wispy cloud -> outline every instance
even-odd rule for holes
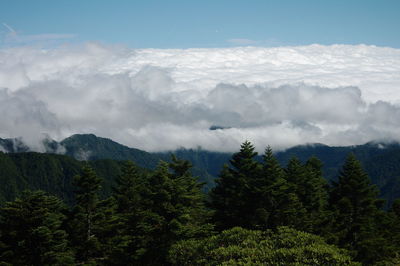
[[[1,36],[0,41],[2,38],[3,45],[13,46],[18,45],[48,44],[75,38],[78,37],[74,34],[59,34],[55,33],[41,34],[33,34],[29,35],[20,33],[15,30],[9,25],[3,22],[3,26],[7,29],[7,32]]]

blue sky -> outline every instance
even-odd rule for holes
[[[153,0],[142,1],[114,0],[74,0],[64,1],[34,0],[1,0],[0,5],[0,24],[0,35],[3,45],[27,44],[42,41],[66,41],[70,42],[97,41],[114,44],[120,44],[135,48],[179,48],[202,47],[225,47],[246,45],[257,46],[272,46],[303,45],[315,43],[324,44],[365,44],[400,48],[400,0],[336,0],[332,1],[298,0],[263,1],[251,0],[244,1],[226,0],[203,1]]]

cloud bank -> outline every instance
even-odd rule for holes
[[[300,144],[317,142],[333,145],[350,145],[385,139],[400,140],[400,49],[360,45],[354,46],[347,45],[284,47],[267,48],[251,47],[171,50],[167,49],[143,49],[137,50],[91,43],[82,45],[66,46],[49,49],[30,47],[5,48],[0,50],[0,137],[21,137],[36,150],[40,150],[40,140],[45,133],[58,140],[75,133],[90,133],[111,138],[126,145],[150,151],[170,150],[181,147],[194,148],[200,146],[205,149],[221,151],[234,151],[246,139],[254,142],[261,151],[267,144],[278,150]]]

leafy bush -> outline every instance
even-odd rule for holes
[[[277,228],[276,232],[270,230],[266,231],[247,230],[239,227],[236,227],[205,239],[197,240],[192,239],[179,242],[171,247],[169,254],[169,259],[172,264],[178,265],[278,265],[360,265],[352,261],[346,251],[325,243],[321,237],[311,234],[299,231],[286,227],[281,227]]]

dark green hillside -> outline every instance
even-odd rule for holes
[[[3,201],[14,199],[18,192],[24,189],[27,185],[26,181],[21,177],[19,170],[12,159],[9,155],[2,152],[0,152],[0,202],[5,202]]]
[[[0,152],[0,202],[12,200],[24,190],[43,190],[59,197],[68,203],[72,203],[73,194],[72,179],[75,175],[80,174],[81,169],[85,162],[78,161],[68,156],[53,154],[46,154],[30,152],[22,153],[11,153],[7,154]],[[109,196],[111,192],[111,188],[113,181],[121,172],[122,161],[110,160],[95,160],[88,163],[93,167],[97,175],[103,179],[100,194],[103,197]]]
[[[66,154],[78,160],[88,160],[90,161],[102,159],[119,160],[130,160],[134,162],[139,166],[148,169],[154,169],[158,164],[160,160],[169,161],[171,152],[159,153],[150,153],[137,149],[125,146],[106,138],[98,137],[92,134],[77,134],[63,140],[60,144],[66,148]],[[206,183],[205,190],[208,191],[214,184],[214,180],[223,164],[228,161],[231,154],[210,152],[202,150],[191,150],[181,149],[173,152],[178,158],[190,161],[193,165],[191,171],[193,175],[199,177],[200,181]]]
[[[80,161],[88,160],[95,164],[96,171],[104,171],[105,180],[113,180],[115,166],[113,161],[96,162],[100,159],[111,160],[132,160],[140,167],[148,169],[154,169],[160,160],[169,161],[171,152],[179,158],[190,161],[193,165],[191,171],[194,176],[198,176],[200,181],[206,183],[205,190],[207,191],[214,186],[214,180],[218,175],[223,165],[228,162],[232,154],[206,151],[201,149],[180,149],[170,152],[151,153],[125,146],[106,138],[98,137],[92,134],[76,134],[58,143],[49,139],[44,141],[45,149],[50,153],[55,153],[64,150],[66,154]],[[314,155],[323,162],[323,176],[329,180],[333,180],[337,177],[340,167],[349,153],[353,152],[360,161],[374,184],[377,184],[381,191],[381,196],[391,202],[395,198],[400,197],[400,145],[396,143],[377,143],[372,142],[363,145],[342,147],[332,147],[321,144],[316,144],[297,146],[275,154],[279,162],[285,166],[292,157],[297,157],[302,163]],[[1,181],[9,188],[3,190],[7,198],[16,192],[21,190],[15,186],[22,186],[28,181],[16,174],[16,169],[4,170],[3,166]],[[9,152],[27,152],[29,148],[19,139],[0,139],[1,148]],[[56,174],[51,182],[47,186],[52,186],[59,182],[59,174]],[[33,185],[38,182],[45,187],[47,183],[42,180],[31,180]],[[108,182],[105,183],[104,193],[109,193]],[[54,163],[48,162],[50,169],[54,169]],[[256,161],[262,161],[261,157],[257,157]],[[100,166],[96,164],[104,164],[109,166]],[[47,175],[41,178],[48,179]],[[78,169],[74,165],[72,169]],[[35,175],[41,173],[35,171]]]
[[[280,164],[269,147],[262,156],[250,142],[245,142],[220,171],[215,187],[206,195],[201,192],[202,186],[191,173],[191,163],[172,156],[169,162],[162,162],[154,169],[145,170],[132,163],[107,159],[82,162],[64,155],[32,153],[34,152],[0,154],[2,203],[0,207],[0,265],[11,265],[234,265],[238,264],[255,265],[398,265],[400,241],[400,200],[396,200],[390,208],[383,209],[378,189],[370,181],[359,160],[352,154],[346,156],[335,182],[328,184],[322,174],[322,162],[315,156],[303,162],[293,156],[285,166]],[[398,180],[386,176],[396,176],[399,159],[397,146],[368,145],[351,148],[360,155],[374,172],[378,183],[391,187],[390,200],[396,192]],[[202,151],[181,150],[178,154],[188,157],[195,163],[210,169],[223,162],[224,155]],[[338,149],[323,146],[296,147],[302,159],[316,153],[341,156],[341,152],[329,153]]]
[[[363,145],[343,147],[332,147],[320,144],[312,145],[307,145],[294,147],[283,152],[278,152],[276,155],[279,161],[284,165],[288,162],[291,157],[295,156],[304,162],[312,156],[318,157],[323,163],[323,171],[324,177],[330,180],[336,179],[341,165],[347,156],[351,151],[358,158],[370,177],[372,182],[378,186],[381,192],[381,197],[387,200],[389,204],[396,198],[400,197],[400,145],[397,143],[376,143],[372,142]]]

